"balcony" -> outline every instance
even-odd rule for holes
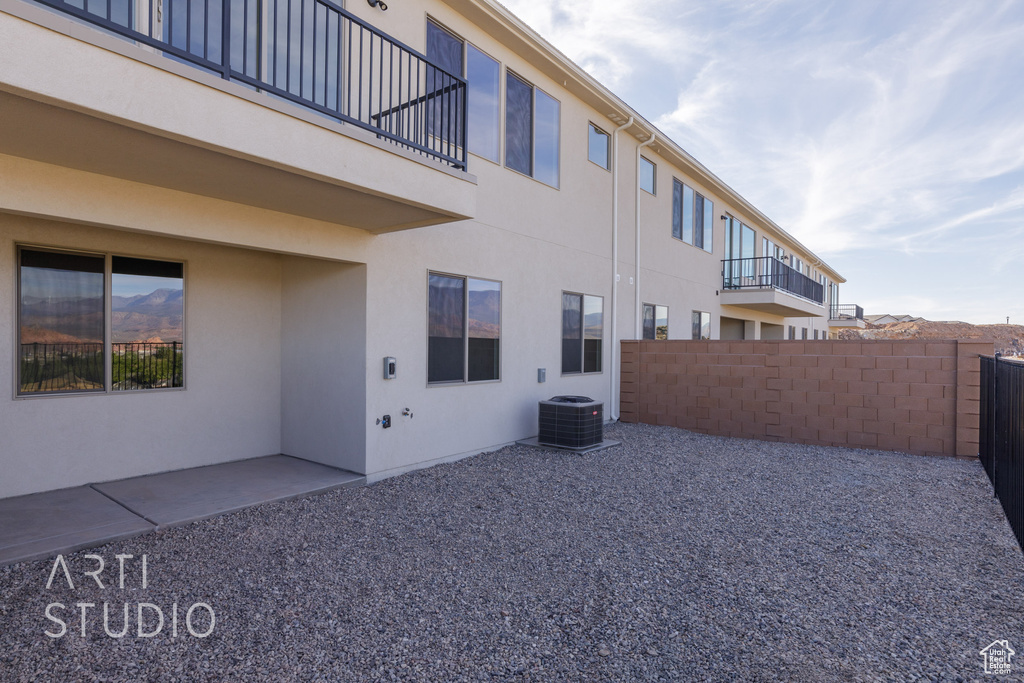
[[[863,308],[858,305],[852,304],[836,304],[831,307],[829,322],[829,326],[839,328],[855,328],[864,329],[866,325]]]
[[[824,317],[826,313],[824,306],[824,288],[822,284],[797,271],[783,262],[773,257],[758,257],[754,258],[723,260],[723,279],[722,304],[735,306],[783,317]]]
[[[432,64],[426,57],[327,0],[71,0],[0,0],[0,31],[9,47],[0,63],[0,105],[7,123],[0,132],[0,154],[346,225],[377,233],[462,220],[475,215],[475,182],[466,172],[466,82]],[[2,209],[32,213],[30,208],[4,205]]]

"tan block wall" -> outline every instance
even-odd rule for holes
[[[672,426],[709,434],[775,441],[899,451],[917,454],[976,457],[978,453],[978,428],[980,389],[980,354],[991,355],[994,350],[992,342],[918,340],[898,341],[879,340],[865,341],[826,340],[816,341],[622,341],[621,421]]]

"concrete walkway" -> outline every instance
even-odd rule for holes
[[[289,456],[276,455],[4,499],[0,499],[0,566],[96,546],[170,526],[174,526],[223,514],[266,502],[290,499],[364,483],[364,476]]]

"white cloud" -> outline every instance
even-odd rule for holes
[[[850,291],[881,302],[898,290],[901,273],[863,273],[860,258],[918,268],[905,287],[944,286],[943,275],[951,268],[965,271],[964,278],[985,274],[993,295],[971,293],[971,297],[997,298],[1018,288],[1011,278],[1012,258],[1024,258],[1024,190],[1024,92],[1020,45],[1024,45],[1024,3],[905,0],[819,3],[813,0],[703,0],[653,0],[645,4],[564,0],[558,5],[509,0],[510,7],[566,54],[584,66],[787,230],[851,277]],[[892,302],[953,319],[982,309],[958,291],[929,298],[906,292]],[[995,300],[989,311],[1017,305],[1024,319],[1024,304]]]

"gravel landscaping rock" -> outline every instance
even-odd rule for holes
[[[0,567],[0,681],[194,681],[779,680],[972,680],[984,678],[980,649],[1005,638],[1023,659],[998,681],[1019,680],[1024,669],[1024,560],[978,462],[721,438],[644,425],[614,425],[605,432],[623,445],[585,456],[517,446],[352,489],[263,506],[66,556],[74,590],[59,569],[47,590],[54,559]],[[216,619],[207,638],[188,634],[185,611],[199,602],[210,604]],[[162,631],[149,639],[136,634],[139,602],[157,605],[166,617]],[[90,554],[105,558],[104,589],[82,572],[96,566]],[[119,633],[129,604],[128,633],[116,639],[104,631],[103,602],[109,603],[109,630]],[[65,635],[45,613],[51,603],[64,604]],[[211,627],[206,609],[196,607],[191,624],[200,635]],[[124,589],[118,587],[118,554],[126,554]],[[91,603],[82,636],[79,603]],[[146,606],[145,629],[155,630],[155,612]],[[177,603],[177,637],[172,636],[172,605]],[[141,556],[146,554],[147,586],[141,583]]]

